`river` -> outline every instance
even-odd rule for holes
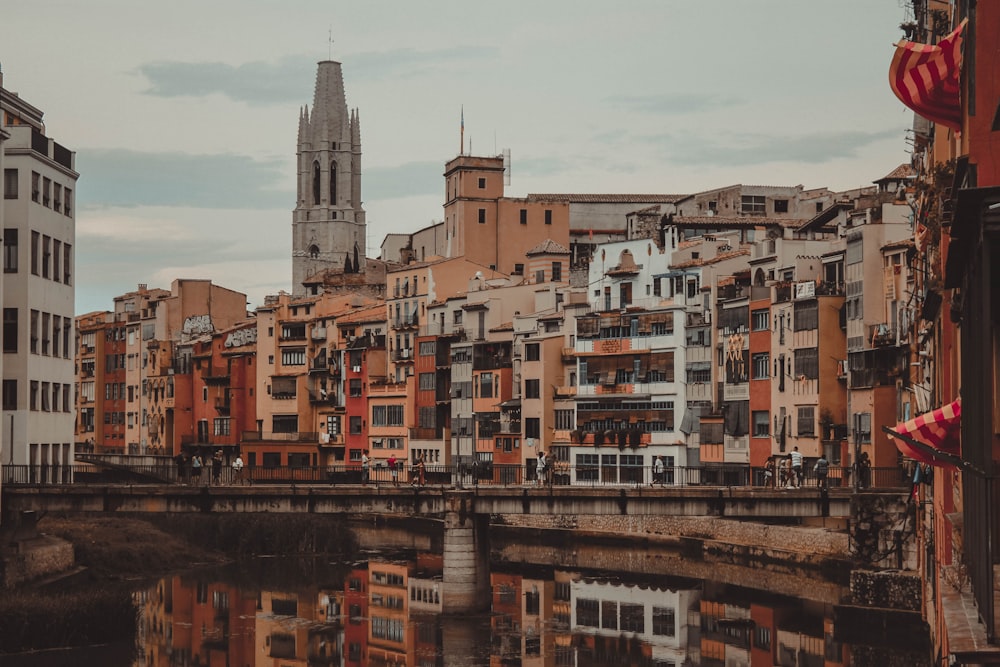
[[[532,563],[553,555],[537,545],[506,544],[495,556],[489,575],[491,593],[480,614],[457,616],[441,614],[442,557],[418,536],[409,549],[396,546],[365,550],[350,560],[264,558],[166,577],[133,593],[139,616],[136,638],[116,645],[0,657],[4,667],[110,666],[351,667],[366,665],[577,667],[633,664],[644,667],[875,666],[928,664],[925,637],[841,628],[843,590],[818,576],[789,571],[779,574],[735,566],[707,568],[643,550],[641,567],[628,558],[577,549],[572,562],[559,556],[560,565]],[[378,530],[370,530],[362,543],[378,542]]]

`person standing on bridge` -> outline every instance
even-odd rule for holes
[[[822,453],[814,466],[814,470],[817,480],[817,485],[819,489],[827,489],[827,480],[829,468],[829,462]]]
[[[362,483],[367,484],[369,480],[369,472],[370,460],[368,454],[369,450],[364,448],[361,459],[362,465]]]
[[[187,459],[185,454],[181,452],[174,458],[177,468],[177,479],[178,483],[186,483],[186,471]]]
[[[243,485],[243,479],[242,475],[244,466],[244,463],[240,454],[238,454],[232,464],[234,482]]]
[[[537,455],[536,470],[537,484],[541,485],[545,483],[545,478],[547,463],[545,452],[540,450]]]
[[[398,477],[397,460],[394,454],[390,454],[390,456],[387,461],[390,472],[391,479],[394,486],[398,486]]]
[[[793,481],[796,488],[800,488],[802,486],[803,478],[803,459],[802,455],[799,451],[797,446],[795,446],[790,454],[791,465],[793,473]]]
[[[202,466],[202,460],[199,454],[196,453],[192,458],[191,463],[191,470],[192,484],[200,485]]]
[[[223,459],[223,454],[221,448],[214,453],[212,460],[212,482],[215,486],[221,484],[221,474]]]

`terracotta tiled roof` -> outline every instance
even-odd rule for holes
[[[550,239],[546,239],[541,243],[536,246],[525,253],[528,256],[543,254],[556,255],[569,255],[570,251],[560,244]]]
[[[689,196],[678,194],[532,194],[528,193],[526,200],[531,201],[562,201],[580,203],[647,203],[651,204],[674,203]]]
[[[907,163],[903,163],[885,176],[872,182],[878,183],[882,181],[914,178],[916,175],[911,165]]]
[[[372,322],[385,321],[388,319],[385,304],[378,304],[373,306],[354,310],[337,317],[335,321],[336,325],[339,326],[364,322]]]
[[[728,216],[716,215],[714,216],[672,216],[672,224],[679,227],[738,228],[753,228],[767,226],[775,226],[797,228],[805,221],[801,219],[788,219],[772,218],[761,216]]]
[[[915,243],[913,239],[905,239],[885,244],[880,248],[883,250],[890,250],[904,248],[915,247]]]
[[[685,268],[708,265],[716,263],[742,255],[750,255],[750,249],[741,249],[729,252],[723,253],[711,258],[702,258],[694,259],[670,265],[670,268]]]

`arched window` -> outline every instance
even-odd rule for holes
[[[320,205],[320,187],[321,183],[320,176],[320,166],[317,160],[313,166],[313,205]]]
[[[331,162],[330,169],[330,206],[337,206],[337,169],[336,162]]]
[[[319,249],[317,245],[314,244],[309,247],[309,255],[310,259],[318,259],[320,253]]]

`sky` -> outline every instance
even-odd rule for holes
[[[114,298],[140,285],[168,288],[175,278],[203,278],[247,294],[250,309],[263,303],[264,295],[291,290],[291,233],[299,111],[312,105],[317,61],[331,59],[342,62],[348,106],[360,112],[363,157],[362,194],[368,222],[368,256],[377,256],[386,233],[411,233],[442,218],[445,163],[461,151],[460,121],[464,108],[466,153],[488,156],[511,150],[510,197],[537,193],[691,193],[737,183],[848,189],[869,184],[909,160],[907,134],[913,118],[887,86],[887,69],[905,17],[904,0],[615,0],[508,0],[498,3],[439,0],[232,0],[149,2],[138,0],[33,0],[5,6],[0,24],[0,63],[6,88],[45,112],[47,134],[76,153],[76,312],[111,310]]]

